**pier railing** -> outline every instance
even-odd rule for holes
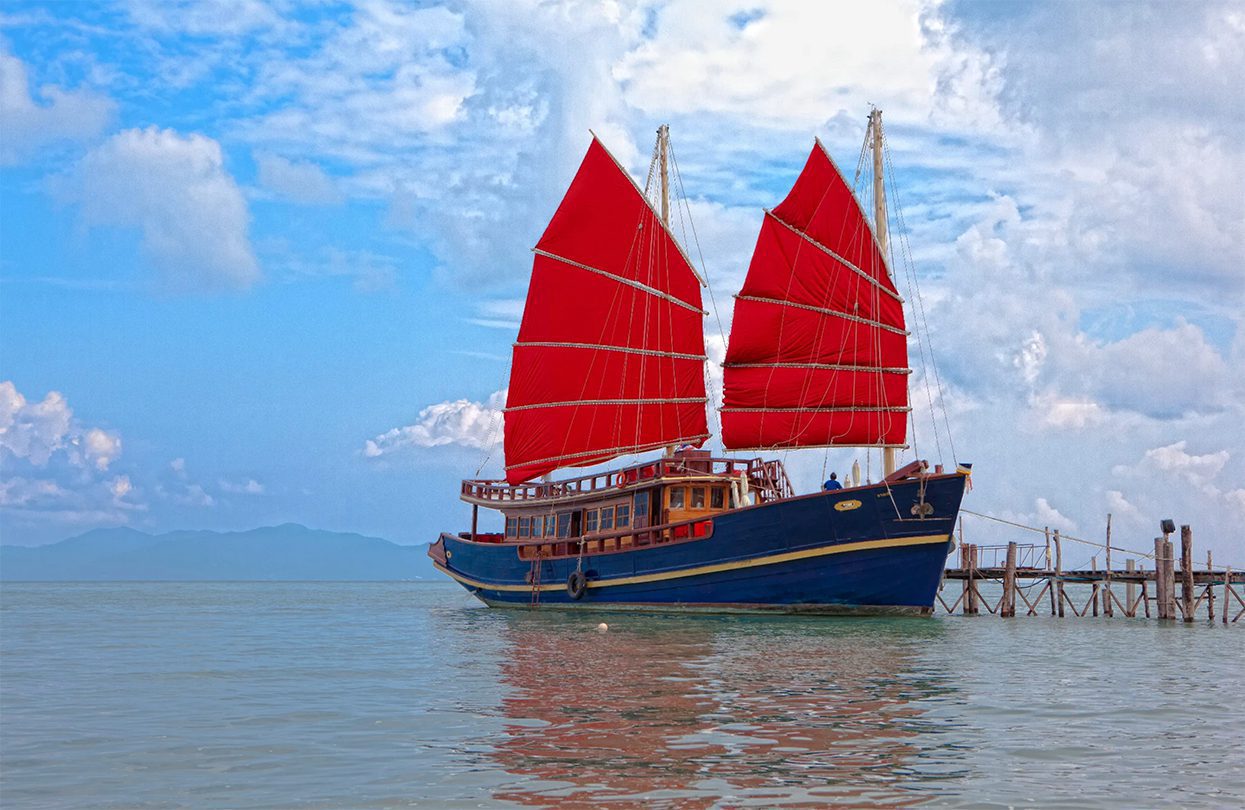
[[[519,558],[523,560],[552,559],[598,554],[687,541],[709,539],[713,534],[713,520],[709,518],[698,518],[641,528],[632,527],[628,529],[597,533],[575,538],[565,538],[523,542],[516,544]]]
[[[614,471],[594,473],[554,482],[530,482],[514,485],[498,480],[463,480],[460,498],[470,503],[495,507],[510,505],[537,505],[541,503],[598,497],[607,492],[651,485],[670,479],[705,479],[742,481],[764,502],[791,497],[794,491],[780,461],[767,461],[757,458],[745,460],[711,457],[707,451],[691,451]]]

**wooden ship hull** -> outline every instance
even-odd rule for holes
[[[502,535],[443,534],[428,552],[437,567],[486,604],[499,607],[824,614],[930,614],[942,576],[967,478],[963,473],[898,476],[878,484],[787,497],[764,487],[752,491],[759,503],[718,510],[683,510],[677,520],[649,525],[643,511],[669,516],[672,492],[687,506],[696,487],[707,491],[698,502],[710,505],[714,486],[729,488],[734,475],[670,470],[689,460],[678,457],[661,461],[653,483],[627,481],[628,470],[618,474],[624,485],[584,505],[557,503],[566,495],[505,507],[508,519],[518,521],[527,512],[529,533],[537,515],[543,530],[546,516],[552,516],[553,536],[520,540]],[[606,508],[628,505],[628,527],[573,537],[571,514],[582,527],[585,513]],[[729,467],[742,462],[714,459],[712,463]],[[694,459],[690,464],[704,467],[710,460]],[[540,485],[556,492],[557,484]],[[476,502],[496,504],[491,497]],[[556,536],[560,524],[567,534]]]

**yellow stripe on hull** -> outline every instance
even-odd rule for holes
[[[783,563],[796,560],[850,552],[931,544],[949,542],[951,535],[943,534],[854,542],[788,552],[750,559],[726,562],[670,571],[601,580],[588,581],[587,588],[598,588],[647,583]],[[462,584],[473,588],[504,592],[531,592],[535,589],[530,585],[492,584],[478,581],[453,572],[434,560],[433,564],[436,568]],[[539,592],[559,590],[566,588],[562,582],[538,585]]]

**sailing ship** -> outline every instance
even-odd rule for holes
[[[720,440],[731,455],[700,449],[708,439],[702,280],[669,227],[668,128],[660,128],[648,177],[660,176],[660,204],[654,203],[596,137],[534,251],[533,272],[512,361],[504,418],[505,480],[463,480],[460,497],[473,507],[470,531],[443,534],[428,550],[435,566],[489,606],[809,613],[820,614],[931,613],[969,475],[967,464],[948,472],[919,460],[894,468],[908,431],[908,347],[903,304],[888,268],[881,112],[870,113],[866,142],[873,147],[874,226],[819,140],[785,200],[766,212],[743,287],[737,295],[725,362]],[[804,494],[794,492],[782,462],[759,454],[787,449],[844,446],[882,449],[882,480]],[[497,509],[504,517],[503,532],[479,532],[479,509]],[[625,454],[658,455],[608,471],[600,467]],[[598,470],[552,481],[555,469],[592,466]]]

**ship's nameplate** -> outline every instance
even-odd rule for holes
[[[834,506],[835,510],[840,512],[854,510],[858,508],[862,505],[860,501],[852,499],[854,500],[846,500],[838,502]]]

